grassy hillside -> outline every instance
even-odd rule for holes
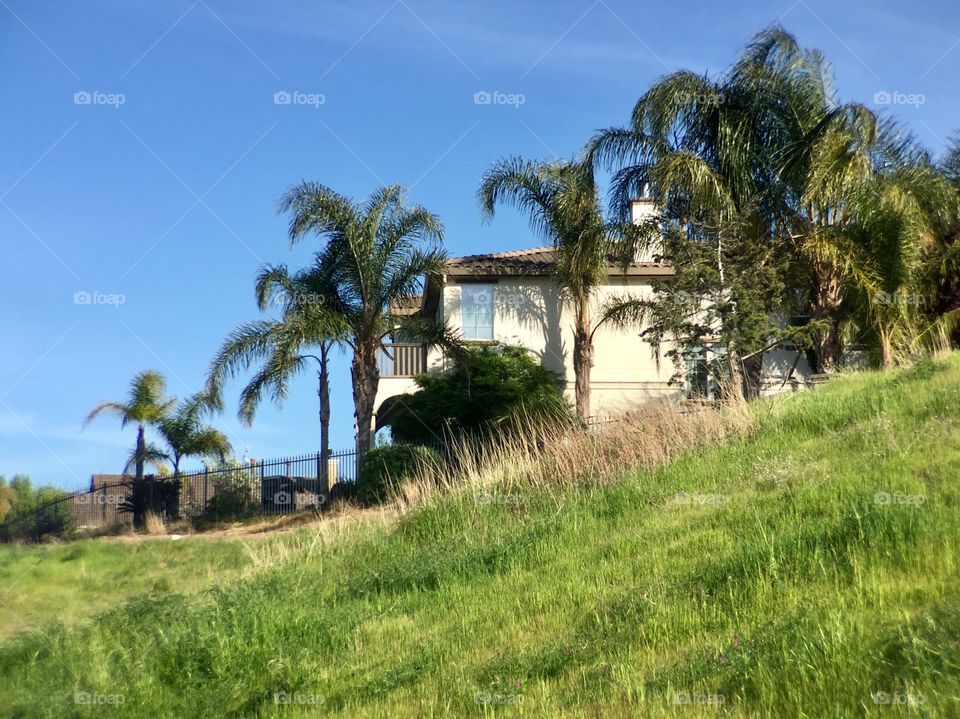
[[[229,541],[171,543],[168,539],[141,542],[89,541],[39,547],[0,545],[0,639],[52,620],[71,625],[116,605],[131,597],[175,591],[187,593],[235,578],[252,564],[239,542]]]
[[[193,594],[271,569],[291,555],[301,553],[315,544],[316,531],[289,531],[299,518],[291,517],[291,521],[275,518],[257,523],[252,522],[209,533],[183,536],[153,536],[131,535],[40,546],[0,544],[0,640],[51,623],[72,627],[132,598],[176,593]],[[344,517],[326,521],[323,535],[342,536],[348,525],[378,519],[377,526],[385,524],[376,512],[368,512],[356,517]]]
[[[842,378],[812,393],[754,407],[756,430],[742,440],[688,454],[662,468],[635,472],[612,486],[562,486],[442,497],[409,514],[395,530],[371,530],[279,557],[275,567],[198,594],[151,591],[72,629],[53,626],[0,643],[0,710],[9,716],[484,716],[732,716],[737,717],[960,716],[960,515],[960,356],[888,376],[867,374]]]

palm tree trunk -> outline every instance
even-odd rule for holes
[[[590,318],[589,297],[582,297],[577,299],[573,344],[573,362],[575,378],[575,395],[576,409],[579,415],[585,420],[589,419],[591,410],[591,373],[594,362],[593,355],[593,345],[590,333]]]
[[[838,315],[842,301],[841,286],[839,279],[830,267],[815,267],[815,285],[811,316],[812,321],[822,321],[827,323],[826,329],[818,333],[815,339],[815,349],[817,356],[819,373],[832,372],[836,367],[839,352],[838,341]]]
[[[732,318],[729,310],[722,313],[721,318],[723,329],[726,336],[725,346],[728,366],[728,377],[729,385],[725,394],[728,400],[741,402],[744,398],[743,387],[743,370],[741,361],[732,337]],[[723,259],[724,248],[722,231],[717,233],[717,265],[719,277],[719,293],[725,305],[728,298],[728,293],[725,283],[725,273]],[[731,302],[731,308],[735,313],[735,304]]]
[[[379,374],[376,359],[376,346],[372,343],[358,344],[353,357],[351,371],[357,428],[356,446],[358,459],[371,447],[373,434],[371,425],[379,379]]]
[[[329,387],[328,357],[329,343],[322,343],[320,349],[320,363],[318,392],[320,407],[319,413],[320,429],[321,472],[322,476],[321,480],[325,490],[329,492],[329,478],[328,474],[329,458],[329,430],[331,414],[330,410]]]
[[[136,480],[140,481],[144,479],[145,456],[146,452],[145,445],[145,430],[143,424],[139,424],[136,448],[136,461],[135,466]]]
[[[891,333],[882,321],[878,326],[881,352],[881,368],[885,371],[892,369],[893,363]]]

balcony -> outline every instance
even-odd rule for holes
[[[412,377],[426,371],[427,365],[427,349],[425,345],[413,343],[387,343],[382,345],[378,353],[378,366],[381,377]]]

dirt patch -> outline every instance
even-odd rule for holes
[[[321,513],[308,511],[251,522],[224,523],[208,530],[198,531],[187,527],[179,528],[175,526],[168,528],[166,535],[153,535],[134,533],[98,537],[99,541],[130,543],[149,541],[163,541],[208,540],[243,537],[252,539],[263,538],[294,532],[307,527],[312,527],[326,534],[330,533],[339,534],[349,526],[360,523],[378,522],[387,525],[398,517],[398,511],[392,506],[376,508],[362,508],[354,506],[345,506],[334,510]]]

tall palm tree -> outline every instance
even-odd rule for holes
[[[441,248],[442,228],[440,220],[421,206],[405,207],[403,189],[398,185],[377,189],[364,202],[356,202],[319,183],[305,182],[290,189],[281,200],[280,209],[291,214],[289,233],[292,244],[297,244],[309,235],[316,235],[323,243],[308,277],[312,291],[325,297],[324,308],[341,322],[347,329],[346,344],[352,348],[351,377],[357,427],[357,451],[362,455],[371,445],[374,404],[379,383],[378,352],[385,336],[397,331],[397,320],[390,315],[391,302],[420,292],[426,277],[441,275],[445,256]]]
[[[156,458],[156,452],[146,441],[145,432],[146,426],[156,426],[167,414],[175,400],[165,399],[166,381],[160,373],[150,370],[146,370],[137,374],[131,383],[129,398],[124,402],[104,402],[96,406],[87,416],[85,424],[89,423],[102,413],[108,413],[121,418],[121,427],[125,427],[130,423],[136,423],[138,431],[136,444],[131,460],[136,468],[136,480],[143,480],[145,463]]]
[[[903,139],[864,105],[838,103],[830,67],[818,51],[801,48],[795,38],[776,26],[756,35],[729,72],[716,81],[687,72],[674,73],[655,84],[636,104],[629,128],[604,130],[591,142],[590,155],[596,160],[623,164],[614,177],[614,198],[621,211],[641,183],[653,181],[657,196],[670,207],[682,206],[695,196],[724,197],[725,212],[755,212],[746,224],[759,230],[757,241],[787,244],[806,269],[811,317],[818,329],[815,344],[820,371],[833,370],[839,353],[838,332],[851,292],[875,297],[883,285],[875,270],[889,259],[871,257],[871,251],[893,252],[891,243],[864,243],[861,230],[878,207],[873,197],[882,182],[892,183],[896,169],[917,164],[914,143]],[[901,227],[919,231],[917,210],[908,203],[886,203],[887,227],[891,227],[891,212],[897,211]],[[671,165],[698,165],[702,172],[671,173]],[[919,192],[922,186],[915,183],[910,192]],[[923,192],[937,192],[928,183]]]
[[[556,162],[550,163],[508,158],[495,163],[484,175],[478,193],[482,211],[487,218],[492,218],[498,204],[505,203],[527,213],[533,230],[552,244],[555,250],[554,276],[573,308],[573,364],[575,379],[575,400],[577,412],[585,419],[590,416],[590,377],[594,361],[593,338],[599,326],[594,324],[591,314],[591,301],[596,291],[607,279],[612,254],[626,266],[641,243],[643,229],[624,223],[607,223],[604,218],[591,163],[587,161]],[[614,306],[605,306],[600,320],[622,322],[641,306],[632,298],[620,298]]]
[[[321,454],[326,459],[329,455],[330,398],[329,393],[329,354],[334,345],[343,339],[347,328],[341,318],[327,309],[324,295],[317,294],[311,268],[292,273],[283,265],[273,266],[267,265],[259,272],[256,283],[256,298],[259,309],[264,312],[279,304],[281,310],[279,319],[251,321],[232,331],[212,361],[207,380],[207,396],[219,399],[226,379],[248,371],[256,364],[261,366],[242,390],[238,415],[244,424],[250,425],[267,392],[278,405],[288,396],[290,380],[314,362],[317,366]]]
[[[174,477],[179,476],[180,463],[183,458],[191,456],[216,458],[223,462],[232,449],[226,435],[210,426],[204,424],[205,416],[219,407],[217,399],[205,392],[200,392],[184,400],[171,412],[160,418],[156,425],[156,430],[166,445],[165,456],[172,464]]]

